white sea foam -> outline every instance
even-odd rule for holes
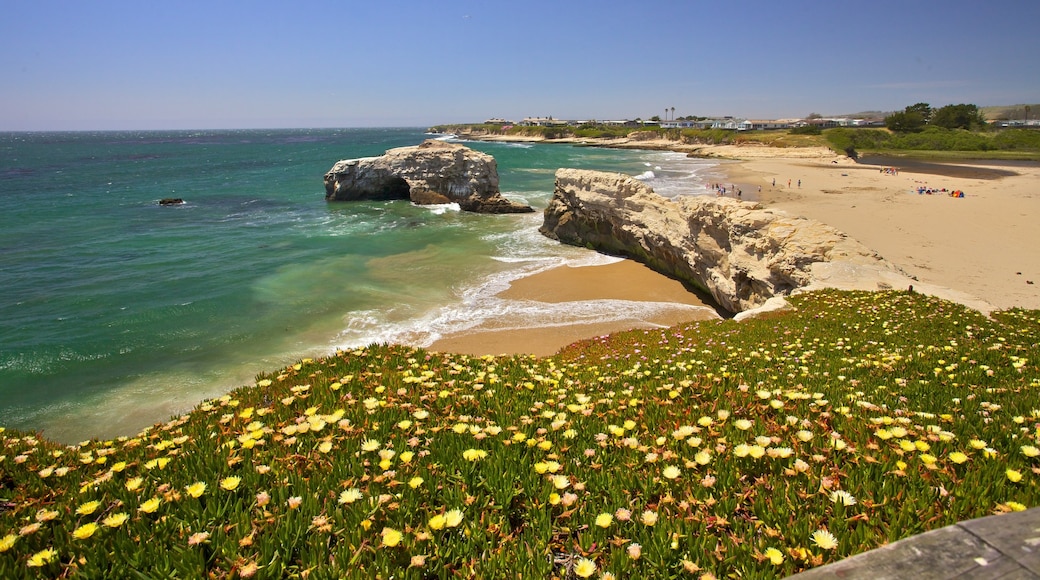
[[[636,179],[643,181],[647,181],[655,178],[656,174],[652,171],[647,171],[635,176],[635,180]]]
[[[447,204],[435,204],[419,206],[429,210],[432,214],[441,215],[449,211],[456,212],[462,211],[459,203],[449,203]]]

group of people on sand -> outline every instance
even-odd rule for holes
[[[964,198],[964,192],[960,190],[949,190],[946,188],[933,188],[926,186],[919,186],[916,192],[920,195],[934,195],[947,194],[951,197],[960,198]]]
[[[898,168],[892,167],[881,167],[880,169],[880,173],[892,175],[898,175]]]
[[[708,186],[715,192],[717,197],[726,196],[729,191],[737,197],[741,197],[742,191],[735,184],[731,184],[728,190],[725,185],[718,183],[710,183]]]

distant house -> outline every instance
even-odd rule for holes
[[[551,117],[543,118],[539,117],[533,118],[529,117],[523,119],[519,124],[523,126],[564,126],[568,125],[568,121],[554,119]]]
[[[816,118],[812,119],[802,119],[793,124],[796,127],[815,127],[820,129],[831,128],[840,126],[839,121],[835,119],[829,119]]]
[[[692,120],[672,120],[668,121],[662,121],[659,125],[663,128],[694,128],[697,126],[697,122]]]
[[[738,130],[741,121],[731,117],[724,117],[722,118],[710,119],[700,122],[702,128],[733,130]]]
[[[503,119],[499,118],[492,118],[484,121],[484,124],[499,125],[514,125],[513,121]]]
[[[779,120],[758,120],[748,119],[738,123],[737,129],[741,131],[756,130],[775,130],[791,128],[791,124],[787,122]]]

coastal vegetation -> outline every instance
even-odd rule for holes
[[[824,135],[832,149],[854,156],[867,152],[876,154],[942,158],[967,157],[984,159],[1031,160],[1040,160],[1040,131],[1029,129],[1007,129],[996,131],[975,131],[964,129],[952,129],[935,126],[927,126],[919,131],[909,132],[896,132],[884,129],[860,129],[836,128],[825,130]]]
[[[573,578],[779,578],[957,521],[1040,506],[1040,311],[1008,310],[990,316],[917,293],[824,291],[792,297],[793,309],[757,319],[694,322],[667,329],[630,331],[577,343],[550,357],[475,357],[375,344],[259,374],[255,382],[133,436],[61,446],[36,433],[0,431],[0,577],[48,577]]]
[[[960,128],[960,113],[951,110],[948,115],[944,113],[939,119],[949,117],[952,127],[926,123],[909,129],[842,127],[823,129],[811,126],[790,129],[741,131],[722,129],[680,129],[649,126],[641,128],[596,125],[572,126],[514,126],[506,128],[496,125],[449,125],[433,127],[432,131],[458,134],[476,138],[498,136],[544,140],[588,141],[592,144],[610,146],[609,140],[626,139],[630,142],[668,141],[680,146],[709,145],[763,145],[773,147],[828,147],[838,153],[855,157],[864,154],[942,159],[1040,160],[1040,130],[1021,128],[993,128],[969,123],[972,128]],[[896,123],[897,128],[905,127]]]

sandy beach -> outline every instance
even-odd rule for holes
[[[530,354],[548,356],[577,341],[635,328],[669,327],[687,321],[720,318],[714,309],[697,295],[689,291],[680,283],[631,260],[624,260],[606,265],[576,267],[562,266],[518,280],[498,296],[511,300],[526,300],[556,304],[594,300],[611,300],[655,303],[650,316],[633,316],[610,322],[579,324],[546,320],[543,325],[535,327],[524,326],[522,322],[505,319],[499,319],[466,332],[443,337],[431,346],[431,350],[456,352],[473,355],[498,354]]]
[[[729,180],[743,189],[745,200],[831,225],[872,249],[919,281],[970,294],[1000,309],[1019,307],[1040,310],[1040,229],[1034,222],[1040,214],[1040,165],[1034,163],[962,162],[954,164],[921,163],[910,160],[893,162],[895,171],[883,171],[880,166],[861,164],[824,148],[783,149],[759,146],[726,146],[680,145],[667,141],[596,143],[603,146],[677,150],[701,156],[731,160],[720,167]],[[704,305],[702,301],[677,282],[628,260],[605,266],[556,269],[517,281],[501,296],[512,299],[560,302],[615,298],[625,300]],[[682,309],[662,309],[658,315],[603,324],[548,325],[536,328],[510,328],[508,321],[439,340],[431,349],[477,354],[552,354],[574,341],[632,328],[672,325],[697,318]],[[951,197],[951,191],[964,191],[964,197]],[[705,309],[698,317],[715,317]],[[919,188],[931,189],[933,193],[918,193]]]
[[[848,234],[921,281],[961,291],[981,299],[1000,309],[1015,307],[1040,309],[1040,229],[1035,222],[1040,213],[1040,168],[1036,164],[1004,165],[958,163],[956,168],[943,168],[928,164],[919,168],[909,161],[895,173],[881,171],[877,166],[858,165],[847,159],[834,157],[831,161],[781,158],[748,160],[728,168],[731,180],[761,185],[763,190],[756,195],[763,205],[826,223]],[[932,188],[933,194],[918,194],[918,188]],[[950,197],[949,192],[964,191],[964,198]]]

